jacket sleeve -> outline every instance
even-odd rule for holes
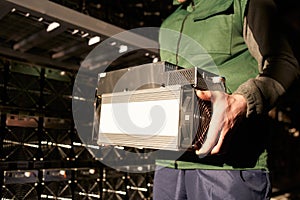
[[[247,100],[248,107],[247,114],[248,117],[255,114],[260,114],[268,112],[275,104],[280,96],[285,93],[288,88],[299,78],[299,64],[294,53],[286,30],[286,26],[282,22],[282,18],[279,14],[278,9],[278,5],[272,0],[249,0],[248,8],[245,16],[243,33],[245,41],[251,54],[257,60],[260,73],[256,78],[250,79],[241,85],[239,87],[234,93],[243,95]]]

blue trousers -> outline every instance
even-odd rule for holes
[[[153,199],[156,200],[263,200],[270,199],[270,195],[271,187],[269,179],[269,175],[267,172],[260,170],[190,170],[182,170],[160,167],[158,166],[154,175],[154,184]]]

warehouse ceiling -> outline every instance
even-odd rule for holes
[[[119,34],[125,31],[143,27],[159,27],[161,23],[170,13],[174,8],[170,0],[104,0],[54,0],[50,1],[46,0],[2,0],[0,4],[0,56],[17,60],[24,61],[43,66],[69,70],[78,70],[86,56],[98,45],[107,39]],[[142,35],[133,31],[129,31],[125,37],[117,37],[115,41],[110,42],[110,47],[105,48],[107,55],[101,57],[103,65],[110,63],[111,67],[120,68],[148,62],[152,62],[153,58],[158,58],[157,32]],[[120,52],[120,56],[116,59],[110,60],[109,52]],[[144,48],[146,46],[152,48]]]

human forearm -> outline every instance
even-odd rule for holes
[[[299,76],[299,64],[295,55],[294,54],[291,42],[286,31],[286,27],[282,21],[282,16],[279,14],[277,5],[275,4],[274,0],[250,0],[247,14],[244,23],[244,38],[250,52],[257,60],[260,73],[255,79],[250,79],[239,87],[235,93],[243,95],[247,100],[247,116],[264,113],[271,109],[275,104],[278,99],[295,81]]]

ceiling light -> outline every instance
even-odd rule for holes
[[[110,43],[111,46],[115,46],[117,43],[114,41]]]
[[[88,33],[84,33],[81,37],[83,38],[88,36],[90,34]]]
[[[49,24],[46,30],[48,32],[52,31],[60,26],[61,25],[57,22],[51,22],[53,23]]]
[[[158,58],[156,57],[155,57],[152,62],[154,63],[158,62]]]
[[[124,45],[120,45],[119,49],[119,53],[123,53],[127,51],[128,50],[128,46]]]
[[[38,20],[39,22],[43,21],[43,18],[41,16]]]
[[[90,38],[88,42],[89,47],[90,46],[99,42],[100,42],[100,37],[99,36],[95,36],[91,38]]]
[[[74,29],[72,33],[73,35],[79,32],[79,30],[78,29]]]

